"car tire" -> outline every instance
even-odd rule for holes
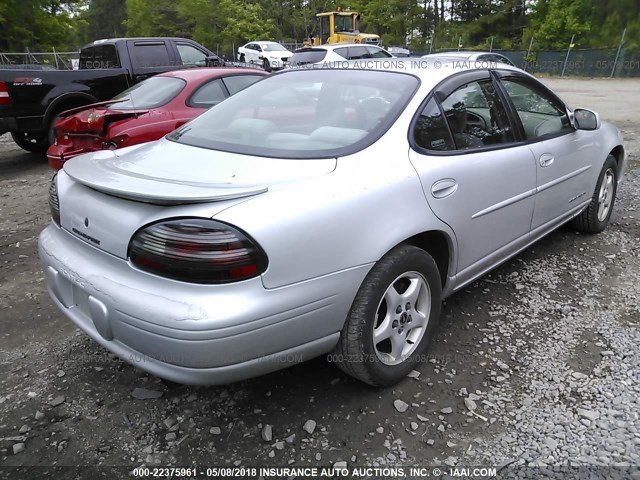
[[[608,226],[614,205],[617,191],[617,172],[618,166],[615,157],[609,155],[606,160],[599,176],[593,195],[591,202],[580,214],[571,221],[571,226],[575,229],[582,232],[595,234],[603,231]]]
[[[385,386],[397,383],[422,361],[440,316],[442,289],[439,271],[434,259],[422,249],[408,245],[402,245],[389,252],[370,271],[360,287],[341,333],[339,341],[329,359],[346,373],[372,386]],[[392,301],[394,306],[388,306]]]
[[[242,63],[245,63],[246,62],[246,58],[244,53],[243,53],[241,54],[240,55],[239,61]]]
[[[47,134],[42,134],[34,136],[21,132],[11,132],[12,139],[19,147],[28,152],[35,153],[42,153],[46,151],[49,145],[48,142],[48,138]]]
[[[264,57],[263,62],[263,69],[267,72],[271,72],[271,65],[268,59]]]
[[[49,127],[47,131],[47,138],[48,146],[50,146],[54,144],[56,139],[56,133],[55,124],[59,119],[60,118],[58,114],[54,114],[49,124]]]

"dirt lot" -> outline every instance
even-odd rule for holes
[[[223,387],[197,388],[168,384],[118,360],[82,334],[51,305],[37,258],[37,235],[48,221],[47,188],[51,173],[41,156],[23,153],[7,135],[0,137],[0,467],[0,476],[15,473],[7,466],[96,465],[330,465],[340,460],[352,465],[497,465],[503,461],[531,465],[555,465],[571,459],[577,465],[640,465],[640,381],[638,344],[640,340],[640,81],[545,80],[573,106],[592,107],[621,128],[630,160],[626,181],[622,183],[610,228],[599,236],[584,236],[564,227],[447,301],[443,309],[443,319],[428,362],[421,366],[419,378],[408,378],[392,389],[372,389],[346,376],[321,359],[260,378]],[[161,398],[141,400],[131,396],[136,387],[161,392]],[[469,414],[463,400],[474,392],[478,416]],[[397,398],[409,404],[404,414],[393,407]],[[309,419],[317,422],[312,434],[302,428]]]

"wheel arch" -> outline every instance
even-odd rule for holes
[[[453,262],[454,246],[453,239],[445,232],[438,230],[428,230],[409,237],[398,245],[405,244],[414,246],[423,250],[431,256],[435,261],[439,271],[443,292],[447,283]]]
[[[89,105],[98,101],[95,97],[89,94],[81,92],[74,92],[72,93],[67,93],[60,96],[53,100],[48,106],[45,112],[43,125],[48,125],[55,114],[60,113],[66,110],[84,105]]]
[[[623,145],[618,145],[608,154],[615,157],[618,168],[617,174],[619,178],[622,173],[622,169],[624,164],[625,155],[625,151]]]

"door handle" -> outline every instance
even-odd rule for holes
[[[554,163],[555,158],[550,154],[545,154],[540,157],[539,162],[541,167],[545,167],[549,166]]]
[[[455,193],[458,187],[457,182],[453,179],[443,179],[434,183],[431,188],[431,192],[433,197],[439,199],[447,197]]]

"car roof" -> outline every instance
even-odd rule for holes
[[[125,41],[163,41],[167,40],[180,41],[186,41],[192,43],[197,43],[192,40],[182,37],[121,37],[117,38],[111,38],[99,39],[87,44],[82,47],[83,49],[89,47],[106,44],[113,44]]]
[[[250,74],[265,75],[266,71],[255,68],[237,68],[211,67],[209,68],[201,67],[189,68],[171,71],[159,74],[158,76],[180,78],[189,81],[195,81],[237,74]]]
[[[262,44],[276,44],[280,45],[280,43],[279,42],[271,41],[267,41],[257,40],[255,41],[247,42],[247,44],[253,44],[251,43]]]
[[[475,55],[494,55],[506,58],[501,54],[497,52],[479,51],[449,51],[447,52],[440,52],[423,55],[422,58],[435,57],[454,57],[461,58],[459,57],[469,58]]]
[[[432,88],[445,79],[461,72],[477,70],[489,70],[476,68],[473,63],[461,63],[455,59],[441,58],[418,58],[405,57],[401,58],[370,59],[356,60],[349,60],[334,62],[329,61],[322,63],[320,67],[316,64],[305,65],[278,73],[275,75],[288,74],[287,72],[299,70],[346,69],[394,72],[398,73],[411,74],[419,78],[426,87]],[[501,63],[499,69],[504,70],[510,70],[531,76],[519,68],[510,65]]]
[[[310,48],[315,49],[319,49],[332,50],[336,48],[349,47],[374,46],[372,47],[383,48],[377,45],[370,45],[359,43],[337,42],[339,43],[326,44],[317,46],[313,46],[298,50],[307,50]]]

